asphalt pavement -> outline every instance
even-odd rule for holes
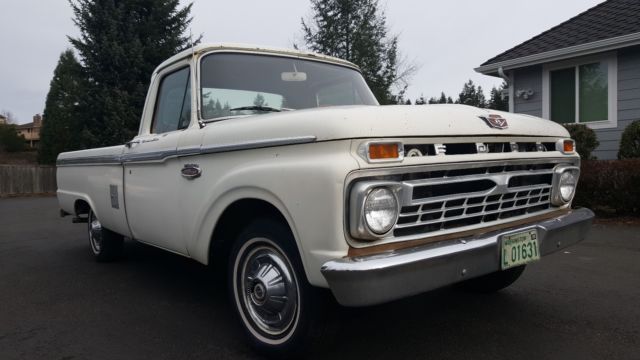
[[[226,285],[206,267],[188,259],[133,242],[126,242],[126,259],[117,263],[99,264],[93,260],[86,237],[86,224],[71,224],[70,218],[60,218],[55,197],[0,199],[0,359],[253,359],[257,357],[247,346],[227,300]],[[518,282],[500,293],[485,295],[467,293],[455,288],[448,288],[379,306],[353,309],[337,308],[329,320],[339,324],[327,346],[311,357],[321,359],[640,359],[640,227],[617,225],[595,225],[586,241],[529,266]]]

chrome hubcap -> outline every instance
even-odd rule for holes
[[[102,228],[101,224],[97,218],[92,214],[90,219],[89,228],[89,236],[91,245],[93,250],[96,254],[100,253],[101,249],[102,239]]]
[[[257,328],[268,335],[275,336],[281,335],[287,331],[295,319],[298,306],[298,291],[296,281],[293,275],[291,266],[287,258],[276,249],[270,246],[260,245],[247,252],[241,264],[241,275],[238,279],[238,289],[248,315]]]

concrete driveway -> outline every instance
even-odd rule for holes
[[[127,243],[127,258],[119,263],[99,264],[93,260],[85,234],[86,224],[70,224],[70,218],[58,218],[56,198],[0,199],[0,359],[250,359],[256,357],[245,345],[241,328],[237,325],[227,300],[225,284],[205,267],[187,259],[132,242]],[[520,280],[505,291],[490,295],[471,294],[450,288],[375,307],[355,309],[338,308],[330,320],[339,324],[331,343],[312,358],[321,359],[406,359],[640,359],[640,227],[595,225],[587,241],[529,266]]]

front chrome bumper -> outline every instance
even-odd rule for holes
[[[346,306],[362,306],[378,304],[413,295],[472,278],[495,272],[500,270],[500,239],[502,235],[518,232],[528,229],[537,228],[541,255],[545,256],[583,240],[591,226],[594,215],[590,209],[581,208],[562,215],[556,218],[484,234],[477,237],[450,240],[373,255],[336,259],[323,264],[321,270],[338,302]]]

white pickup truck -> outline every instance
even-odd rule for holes
[[[555,123],[534,117],[457,105],[379,106],[356,65],[342,60],[308,52],[226,44],[198,45],[163,62],[153,73],[139,129],[139,135],[124,145],[59,154],[57,161],[58,197],[62,215],[71,214],[75,222],[88,222],[88,240],[98,261],[115,260],[123,250],[123,238],[136,240],[207,264],[222,261],[228,270],[229,290],[241,322],[253,346],[267,353],[290,354],[302,348],[319,321],[315,301],[318,288],[329,288],[340,305],[361,306],[383,303],[459,282],[479,291],[497,291],[518,279],[526,264],[584,239],[594,215],[590,210],[570,208],[579,175],[579,157],[565,128]]]

